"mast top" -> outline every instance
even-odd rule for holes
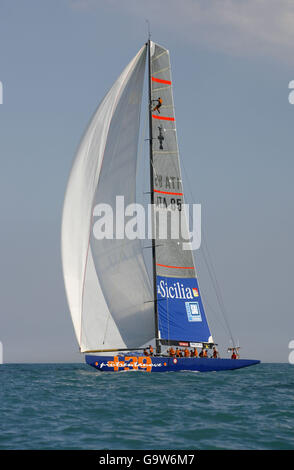
[[[144,20],[146,21],[148,29],[148,40],[149,42],[151,38],[150,23],[149,19]]]

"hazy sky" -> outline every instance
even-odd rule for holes
[[[0,80],[3,85],[3,102],[0,106],[1,198],[1,287],[0,334],[6,362],[81,361],[65,297],[60,258],[60,229],[62,205],[70,168],[78,143],[95,108],[122,70],[147,39],[146,17],[150,20],[153,40],[170,49],[180,152],[186,170],[183,174],[187,200],[202,204],[203,237],[207,241],[233,333],[240,343],[242,356],[269,361],[288,361],[288,342],[294,338],[293,300],[293,241],[294,233],[293,210],[293,142],[294,108],[288,101],[288,83],[294,79],[294,2],[290,0],[143,0],[71,0],[0,0]],[[207,313],[215,338],[223,348],[227,345],[227,336],[217,315],[218,307],[200,250],[196,255],[201,287],[207,301]]]

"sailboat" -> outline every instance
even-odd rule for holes
[[[169,233],[165,240],[161,240],[155,227],[158,214],[163,212],[180,211],[184,204],[184,197],[178,148],[169,51],[149,38],[117,79],[96,110],[82,139],[72,167],[65,196],[62,220],[62,262],[66,294],[76,336],[81,353],[85,354],[86,363],[100,371],[132,371],[155,372],[180,371],[218,371],[236,369],[257,364],[259,360],[210,358],[207,354],[215,345],[206,316],[196,273],[192,248],[184,244],[182,235],[174,239]],[[152,256],[152,272],[150,276],[141,239],[119,236],[97,239],[95,232],[98,216],[97,206],[102,203],[114,208],[118,198],[123,196],[125,205],[134,204],[136,200],[136,174],[141,108],[146,61],[148,65],[148,99],[146,105],[149,117],[149,149],[151,218],[154,229],[149,252]],[[173,353],[174,348],[205,352],[202,357],[182,357]],[[115,223],[122,214],[117,209]],[[154,344],[154,348],[147,349],[149,344]],[[184,216],[182,224],[188,224]]]

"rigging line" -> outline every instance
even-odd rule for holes
[[[203,253],[205,262],[209,271],[209,274],[214,285],[214,287],[224,320],[226,324],[229,333],[232,341],[235,346],[235,342],[232,331],[227,318],[227,313],[221,290],[216,273],[210,252],[206,241],[206,237],[204,237],[204,241],[203,244],[204,248]]]
[[[169,304],[168,299],[169,301],[168,295],[166,298],[166,302],[167,318],[167,322],[168,328],[167,337],[168,335],[167,339],[170,340],[170,321],[169,308]],[[167,285],[167,279],[165,276],[165,282]]]
[[[220,308],[222,314],[229,334],[234,345],[235,343],[231,329],[227,319],[226,310],[217,278],[215,270],[210,256],[209,257],[209,252],[207,244],[204,237],[204,250],[202,250],[204,260],[215,291],[215,292]],[[185,174],[188,185],[188,189],[190,193],[191,200],[193,200],[193,195],[188,176],[185,166],[182,160],[182,164]],[[191,222],[191,214],[189,210],[190,224]],[[212,267],[208,266],[210,261]],[[207,257],[205,253],[205,249],[207,253]]]
[[[225,323],[227,331],[233,343],[234,343],[234,340],[232,332],[229,323],[227,319],[227,315],[226,310],[219,285],[216,275],[211,259],[208,255],[209,255],[208,247],[206,241],[205,243],[205,239],[203,243],[204,248],[202,251],[203,258],[210,278],[212,283],[220,310],[222,314],[223,319]]]
[[[216,292],[218,293],[219,301],[219,302],[222,306],[222,311],[224,319],[231,337],[232,341],[235,347],[235,342],[231,328],[227,319],[227,314],[224,302],[219,284],[213,264],[211,258],[206,241],[204,239],[204,246],[206,250],[208,258],[208,266],[210,263],[210,265],[214,279],[216,288]]]
[[[156,171],[154,166],[154,162],[152,160],[152,167],[153,173],[155,176],[156,178],[158,175]]]
[[[205,303],[208,307],[211,312],[213,312],[215,321],[216,321],[221,328],[227,333],[227,329],[226,325],[222,322],[222,318],[220,317],[219,312],[218,313],[209,301],[208,303],[207,297],[209,296],[204,293],[205,301]],[[203,294],[203,291],[202,292]]]
[[[105,344],[106,336],[108,328],[108,325],[110,317],[110,312],[108,312],[107,320],[106,323],[104,335],[103,340],[103,344],[102,342],[103,346]]]
[[[212,265],[211,257],[209,261],[208,258],[208,254],[206,257],[205,250],[202,250],[204,261],[214,289],[221,312],[224,318],[227,329],[227,331],[234,342],[231,330],[226,318],[225,308],[224,303],[222,299],[218,282],[215,282],[216,274],[214,270],[210,269],[209,262],[210,261]],[[190,197],[194,200],[192,190],[190,185],[190,181],[188,177],[186,169],[183,161],[182,160],[182,165],[184,169],[186,176],[188,184],[188,189],[190,193]],[[208,253],[208,247],[204,238],[204,247],[206,247],[207,254]],[[189,210],[189,214],[190,224],[192,224],[192,217],[190,212]],[[206,300],[205,303],[207,303]]]
[[[143,128],[141,134],[141,150],[138,155],[138,159],[143,157],[143,174],[144,184],[147,180],[146,175],[145,155],[145,139],[147,127],[148,118],[148,114],[149,112],[147,107],[145,115],[145,120]],[[143,195],[144,193],[144,188],[142,184],[143,190]]]
[[[145,19],[146,23],[147,23],[148,31],[148,40],[152,39],[151,38],[150,23],[149,19]]]
[[[205,261],[210,277],[212,281],[220,308],[230,336],[233,343],[234,345],[235,343],[231,329],[227,319],[227,316],[225,306],[222,297],[218,282],[215,274],[212,267],[209,262],[206,258],[205,252],[203,250],[203,253]],[[208,253],[207,249],[207,245],[206,248],[207,253]],[[206,245],[204,241],[204,246]]]

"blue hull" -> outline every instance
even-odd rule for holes
[[[110,372],[117,371],[121,371],[136,370],[146,372],[167,372],[190,371],[206,372],[232,370],[250,366],[260,363],[260,360],[236,359],[235,360],[229,359],[195,358],[183,358],[161,357],[147,357],[139,354],[135,355],[114,356],[104,356],[86,355],[85,357],[86,363],[100,371],[106,371]]]

